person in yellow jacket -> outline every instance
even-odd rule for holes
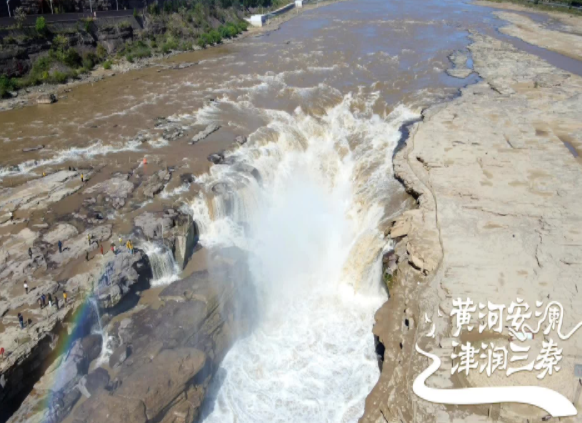
[[[128,251],[132,252],[130,253],[133,254],[134,254],[134,249],[132,244],[130,240],[128,240],[126,244]]]

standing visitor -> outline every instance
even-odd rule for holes
[[[84,183],[84,176],[82,172],[81,175],[81,182]]]
[[[24,330],[24,319],[22,314],[20,313],[18,313],[18,319],[22,330],[23,328]]]
[[[66,306],[67,302],[67,295],[66,291],[63,291],[63,297],[64,303]]]
[[[24,282],[24,285],[25,293],[28,294],[29,288],[28,284],[26,283],[28,282]]]
[[[60,240],[59,239],[58,244],[59,253],[62,253],[62,241]]]
[[[42,307],[40,308],[44,308],[46,305],[46,298],[45,294],[43,294],[41,295]]]
[[[33,253],[32,254],[32,250],[29,246],[28,253],[29,256],[31,260],[32,259]]]
[[[104,254],[103,246],[101,243],[100,247],[100,251],[103,256]]]
[[[52,308],[53,304],[53,299],[51,294],[49,293],[48,295],[48,299],[49,307]]]

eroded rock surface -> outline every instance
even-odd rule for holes
[[[163,304],[158,308],[146,308],[115,324],[109,334],[115,338],[117,347],[110,360],[116,370],[116,375],[110,382],[107,389],[98,390],[73,413],[74,422],[92,422],[130,421],[142,422],[151,421],[173,421],[178,416],[187,416],[187,421],[193,421],[197,416],[211,377],[236,336],[246,332],[252,323],[251,312],[254,299],[254,292],[248,278],[244,257],[239,250],[226,250],[213,255],[216,266],[207,271],[196,272],[188,278],[174,283],[163,290],[160,296]],[[234,315],[238,316],[236,321],[232,320]]]
[[[398,240],[389,274],[395,278],[389,285],[392,298],[377,313],[374,331],[382,352],[383,370],[378,383],[368,398],[362,422],[396,421],[437,422],[498,420],[502,421],[540,421],[547,413],[537,408],[505,403],[500,406],[446,406],[422,400],[411,391],[414,378],[428,366],[426,358],[415,352],[415,343],[442,358],[441,369],[427,381],[430,386],[441,388],[461,387],[459,379],[451,375],[453,343],[461,340],[453,335],[452,300],[470,298],[475,304],[491,302],[508,306],[519,297],[535,308],[536,301],[560,301],[570,322],[582,321],[578,265],[582,260],[582,250],[573,246],[582,244],[582,234],[577,227],[582,199],[582,166],[575,153],[582,147],[582,101],[582,78],[557,69],[540,59],[492,38],[474,34],[471,48],[476,72],[485,80],[462,90],[462,96],[449,103],[432,107],[425,111],[423,122],[415,125],[406,146],[395,158],[395,174],[418,200],[418,209],[407,212],[394,224],[390,233]],[[540,381],[536,372],[520,372],[509,377],[472,373],[462,386],[538,385],[549,387],[570,398],[574,397],[575,381],[570,370],[581,360],[582,338],[574,337],[560,345],[564,352],[561,371]],[[424,314],[436,324],[436,338],[422,337],[432,329]],[[508,347],[508,336],[505,330],[495,344]]]

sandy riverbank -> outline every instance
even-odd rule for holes
[[[420,400],[411,390],[415,377],[429,365],[428,360],[414,351],[415,343],[443,359],[441,369],[427,382],[430,387],[445,388],[472,386],[539,385],[555,389],[579,407],[578,381],[573,375],[574,363],[581,362],[582,337],[578,334],[562,342],[554,335],[564,353],[560,371],[539,381],[535,373],[521,372],[508,377],[503,373],[490,378],[476,371],[468,378],[451,376],[453,341],[462,342],[463,337],[453,337],[452,300],[470,298],[475,304],[491,302],[508,306],[519,297],[536,309],[536,301],[543,301],[543,308],[551,301],[559,301],[564,307],[564,333],[582,320],[578,279],[581,257],[582,233],[579,229],[582,168],[578,153],[582,147],[581,101],[582,78],[555,68],[538,58],[492,38],[473,33],[472,52],[475,70],[484,80],[462,90],[462,96],[452,102],[432,107],[424,112],[424,120],[413,128],[406,146],[395,158],[395,174],[418,199],[418,209],[405,213],[393,229],[399,263],[391,299],[377,314],[374,332],[386,347],[383,371],[380,380],[369,397],[362,422],[392,421],[441,422],[457,421],[537,421],[548,413],[535,407],[512,404],[473,406],[445,406]],[[555,31],[546,31],[546,43],[563,43],[565,35]],[[491,341],[491,335],[472,333],[472,341],[478,344]],[[509,347],[508,334],[506,329],[496,339],[497,344]],[[431,328],[424,315],[436,323],[436,338],[425,337]],[[539,349],[543,336],[531,342],[532,351]]]

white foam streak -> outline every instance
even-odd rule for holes
[[[97,140],[87,147],[75,147],[57,152],[57,154],[50,158],[37,160],[30,160],[19,164],[13,167],[0,168],[0,179],[7,176],[11,176],[21,174],[27,174],[40,167],[54,165],[69,161],[82,160],[90,160],[96,157],[126,151],[138,151],[142,143],[137,140],[132,140],[120,145],[103,145],[102,140]]]

